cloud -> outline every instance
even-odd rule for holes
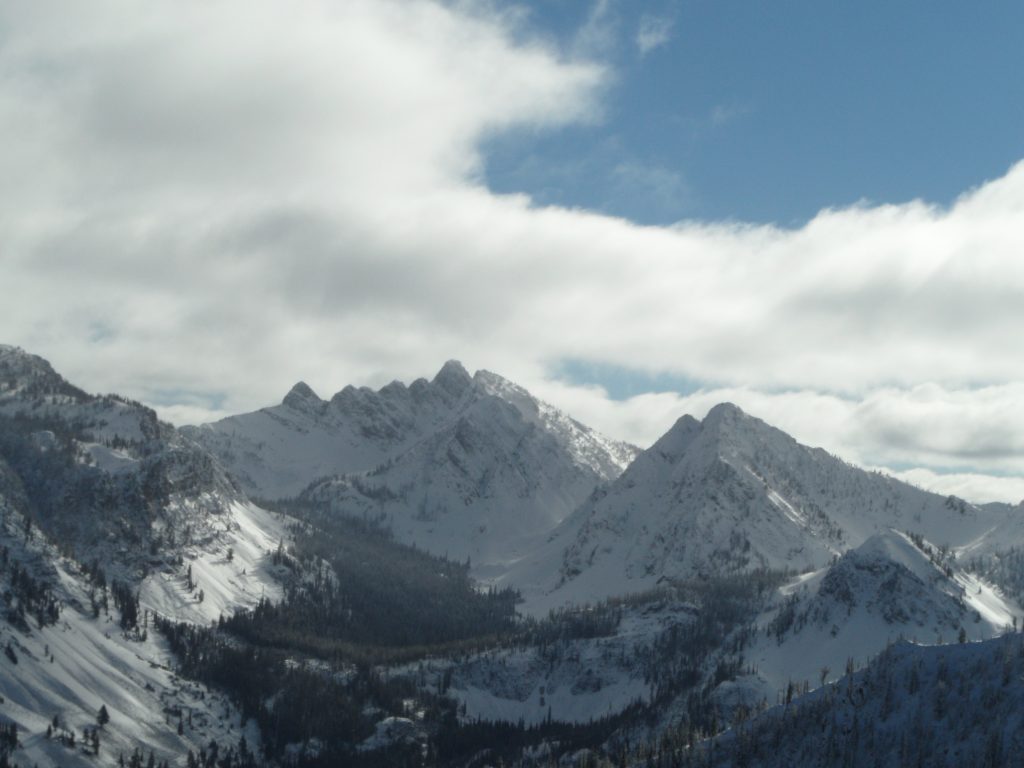
[[[992,476],[973,473],[947,473],[941,474],[921,468],[898,472],[888,472],[899,479],[940,494],[956,496],[960,498],[969,499],[976,503],[999,502],[1019,503],[1024,497],[1024,478]]]
[[[635,41],[642,57],[651,51],[668,43],[670,39],[674,21],[668,17],[662,17],[643,14],[640,18]]]
[[[617,164],[612,171],[609,186],[614,195],[620,202],[624,200],[640,201],[669,217],[677,218],[692,205],[693,194],[680,174],[662,167],[633,161],[625,161]]]
[[[587,59],[599,59],[606,58],[614,51],[618,43],[620,20],[616,11],[614,0],[594,0],[583,24],[575,34],[572,47],[574,55]]]
[[[868,468],[881,469],[908,482],[945,494],[955,494],[973,501],[1020,501],[1024,493],[1024,386],[1016,384],[979,389],[949,390],[931,384],[908,389],[882,388],[856,399],[808,390],[767,392],[745,387],[708,388],[686,395],[670,392],[653,392],[613,401],[601,387],[575,385],[557,380],[538,383],[535,388],[544,398],[573,412],[581,421],[640,445],[650,445],[685,412],[701,419],[716,403],[731,402],[809,446],[822,447],[843,459]],[[969,467],[983,467],[989,472],[969,471]]]
[[[1016,354],[1024,294],[1024,164],[964,195],[947,209],[920,202],[824,211],[800,229],[684,221],[672,227],[647,227],[585,211],[535,205],[526,195],[495,195],[482,185],[481,143],[502,130],[546,130],[596,118],[612,73],[587,58],[534,39],[517,14],[504,15],[483,4],[443,4],[421,0],[151,2],[40,0],[0,7],[0,143],[19,151],[0,153],[0,285],[4,298],[0,338],[42,354],[81,386],[155,402],[169,391],[223,393],[207,402],[162,402],[162,413],[195,416],[250,409],[277,401],[298,378],[322,392],[428,374],[451,356],[517,379],[612,433],[646,442],[682,412],[728,398],[799,436],[866,464],[894,466],[901,462],[987,474],[1021,471],[1017,382],[1024,380],[1024,358]],[[549,373],[567,358],[711,383],[698,397],[652,394],[617,404],[595,389],[567,388]]]
[[[614,403],[602,396],[593,401],[592,423],[601,423],[615,433],[628,435],[636,442],[647,445],[663,433],[681,412],[701,417],[717,403],[729,401],[808,444],[822,447],[865,466],[873,462],[891,467],[924,466],[954,471],[982,463],[993,472],[1024,474],[1024,386],[1013,384],[976,390],[950,390],[931,384],[908,389],[883,388],[855,398],[806,390],[767,392],[745,387],[709,388],[684,396],[673,393],[650,393]],[[564,392],[552,388],[550,395],[559,402],[587,401],[572,388]]]
[[[709,117],[709,122],[712,127],[720,127],[729,124],[750,113],[751,109],[747,106],[732,104],[719,104],[712,107]]]

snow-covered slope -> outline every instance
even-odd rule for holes
[[[541,603],[556,605],[566,601],[591,600],[611,594],[645,590],[662,579],[747,571],[758,568],[804,570],[820,568],[848,549],[859,545],[876,532],[891,528],[918,532],[937,543],[958,546],[976,539],[1006,518],[1004,508],[976,507],[956,498],[935,495],[883,475],[860,470],[819,449],[809,448],[728,403],[713,408],[702,423],[686,415],[606,489],[600,489],[561,525],[543,550],[519,563],[508,576],[509,581],[550,593]]]
[[[277,599],[282,592],[269,561],[285,534],[286,521],[251,504],[211,456],[141,405],[115,396],[93,397],[65,381],[43,360],[14,347],[0,346],[0,644],[6,651],[0,662],[0,709],[6,721],[18,724],[22,746],[12,757],[21,764],[111,765],[137,747],[177,763],[212,740],[235,745],[242,732],[236,710],[215,692],[177,678],[168,648],[152,627],[153,615],[205,624],[266,597]],[[81,748],[84,730],[95,728],[99,706],[106,706],[111,721],[99,728],[100,755],[87,757]],[[122,627],[118,591],[139,600],[139,623]],[[257,744],[258,734],[249,729],[248,743]],[[68,744],[72,730],[79,746]]]
[[[616,478],[636,453],[636,449],[601,436],[495,374],[481,370],[471,377],[459,363],[450,361],[431,382],[421,379],[408,386],[395,382],[378,391],[348,387],[326,403],[298,384],[281,405],[185,431],[210,449],[255,493],[272,497],[296,494],[344,513],[384,521],[401,540],[459,559],[471,558],[480,574],[522,555],[582,502],[596,486]]]
[[[552,435],[522,418],[517,410],[502,399],[487,397],[468,404],[452,422],[375,471],[362,475],[348,475],[312,485],[302,497],[323,503],[341,512],[381,520],[400,540],[461,560],[470,557],[475,565],[500,564],[525,553],[536,539],[551,530],[591,492],[597,479],[592,471],[574,462]]]
[[[287,540],[287,519],[262,509],[249,502],[234,502],[226,513],[215,519],[213,529],[200,541],[193,540],[182,552],[180,564],[171,563],[151,571],[141,583],[139,597],[141,605],[159,615],[198,624],[210,624],[221,616],[228,617],[238,611],[253,608],[262,598],[277,601],[282,597],[281,578],[285,573],[272,565],[272,557],[277,547]]]
[[[5,723],[16,723],[21,746],[10,757],[24,765],[111,766],[137,749],[182,766],[189,748],[196,752],[213,738],[222,744],[236,744],[243,733],[251,745],[259,744],[259,734],[252,727],[243,728],[237,711],[226,698],[204,686],[177,677],[169,648],[145,617],[139,631],[124,632],[119,622],[120,612],[80,566],[64,557],[38,531],[25,535],[25,516],[0,492],[0,610],[5,619],[0,622],[0,712]],[[96,755],[86,734],[96,730],[100,742]],[[97,719],[100,708],[105,708],[110,720],[101,726]]]
[[[206,537],[223,525],[216,520],[245,498],[234,482],[205,450],[180,435],[171,425],[160,422],[150,408],[117,396],[93,396],[64,381],[45,361],[14,347],[0,347],[0,455],[8,465],[9,492],[19,499],[42,533],[66,548],[82,563],[93,559],[109,564],[115,574],[128,578],[151,563],[175,555],[179,548]]]
[[[823,668],[829,681],[839,676],[849,659],[862,666],[893,642],[903,638],[926,645],[990,639],[1010,630],[1023,614],[1021,609],[982,581],[957,569],[953,560],[926,542],[892,530],[875,534],[857,548],[847,552],[832,566],[799,578],[782,589],[776,605],[757,621],[764,634],[744,654],[773,691],[783,690],[789,681],[819,685]]]
[[[43,359],[12,346],[0,345],[0,415],[22,423],[36,422],[42,427],[48,422],[65,425],[82,437],[78,459],[83,464],[99,466],[103,469],[118,469],[132,466],[140,457],[140,448],[148,443],[168,438],[173,432],[169,425],[161,424],[152,410],[141,405],[113,395],[99,397],[87,394],[65,380]],[[48,438],[41,429],[40,440]],[[40,448],[49,447],[41,442]]]
[[[455,364],[448,364],[431,383],[421,378],[407,387],[396,381],[378,391],[347,386],[327,401],[321,400],[305,383],[297,383],[279,405],[197,427],[183,427],[182,431],[212,452],[236,476],[248,492],[264,498],[294,497],[314,480],[344,472],[369,471],[447,423],[462,402],[471,384],[468,374]]]

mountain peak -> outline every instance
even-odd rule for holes
[[[48,361],[41,357],[30,353],[19,347],[5,344],[0,347],[0,389],[16,392],[29,390],[33,395],[46,394],[61,394],[70,396],[76,399],[85,399],[89,397],[86,393],[70,384],[54,370]]]
[[[295,408],[300,408],[307,407],[311,404],[318,405],[322,402],[315,392],[304,381],[299,381],[290,390],[283,400],[283,404]]]
[[[472,385],[473,380],[461,362],[454,360],[449,360],[442,366],[432,383],[451,395],[459,397]]]
[[[651,450],[656,451],[668,460],[675,462],[679,460],[701,430],[701,423],[691,415],[685,414],[677,420],[671,428],[652,446]]]
[[[48,361],[36,355],[31,354],[20,347],[6,344],[0,344],[0,365],[12,369],[16,368],[24,372],[35,371],[52,375],[54,372]]]
[[[744,411],[734,404],[730,402],[721,402],[712,407],[708,412],[703,423],[707,425],[713,425],[732,422],[748,416]]]
[[[869,567],[882,562],[891,562],[904,568],[927,582],[930,578],[935,576],[938,569],[931,563],[927,554],[905,534],[901,533],[889,527],[867,538],[860,546],[847,552],[840,560],[856,563],[858,567]]]
[[[709,411],[701,423],[702,443],[711,446],[722,455],[722,451],[747,454],[757,445],[768,446],[778,449],[784,444],[796,443],[790,436],[759,419],[746,413],[733,403],[724,402],[716,405]]]

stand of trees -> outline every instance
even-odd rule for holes
[[[516,628],[515,606],[519,594],[510,590],[480,592],[469,575],[469,564],[451,561],[393,541],[390,533],[368,522],[335,514],[321,514],[308,505],[293,502],[282,507],[308,522],[296,529],[294,544],[289,552],[280,551],[275,559],[291,566],[293,574],[281,603],[262,602],[252,611],[236,615],[226,621],[226,629],[254,644],[293,649],[327,659],[375,662],[411,657],[442,646],[464,647],[467,641],[505,636]]]

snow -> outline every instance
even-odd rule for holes
[[[528,597],[525,610],[536,613],[552,605],[579,602],[648,589],[662,578],[689,578],[767,568],[803,572],[823,568],[837,556],[887,529],[910,530],[953,548],[969,544],[997,526],[1007,527],[1007,509],[998,505],[974,506],[955,498],[938,496],[877,473],[863,471],[817,449],[807,447],[728,403],[714,407],[702,422],[685,416],[606,488],[598,491],[554,530],[538,551],[517,561],[495,581],[521,586]],[[1018,523],[1017,541],[1024,541],[1024,523]]]
[[[398,743],[415,742],[425,737],[424,730],[409,718],[390,716],[378,721],[375,727],[375,732],[358,746],[359,751],[370,751],[384,748]]]
[[[100,470],[109,474],[118,474],[124,472],[131,472],[137,470],[138,460],[130,455],[127,451],[115,449],[98,443],[87,442],[80,443],[80,447],[89,458],[91,464]]]
[[[962,571],[957,571],[955,578],[956,582],[964,589],[964,598],[971,609],[977,612],[985,622],[995,627],[1011,628],[1021,621],[1021,612],[1014,607],[1011,601],[1003,596],[999,590],[976,575]]]
[[[136,584],[144,568],[150,572],[140,587],[144,633],[123,634],[115,608],[94,615],[87,576],[35,527],[25,536],[26,495],[16,472],[0,458],[0,539],[7,555],[53,591],[63,608],[58,623],[42,627],[30,616],[27,627],[0,620],[0,645],[12,648],[17,664],[4,654],[0,659],[0,712],[19,726],[21,746],[12,757],[18,764],[114,766],[121,751],[127,756],[137,747],[182,766],[189,749],[197,750],[215,738],[223,746],[236,743],[243,732],[250,743],[260,743],[254,725],[243,728],[236,710],[221,694],[175,675],[172,654],[149,622],[148,610],[180,620],[205,623],[255,602],[263,595],[279,599],[281,591],[268,558],[286,533],[286,521],[246,501],[206,453],[157,420],[151,409],[113,396],[93,397],[67,384],[45,361],[10,347],[0,346],[0,418],[25,412],[45,422],[60,419],[77,438],[70,481],[138,473],[141,486],[149,479],[161,482],[160,507],[143,509],[104,498],[107,527],[103,536],[82,527],[86,536],[73,541],[82,562],[98,561],[109,577]],[[81,750],[83,729],[95,727],[99,706],[106,706],[111,721],[101,728],[99,757],[88,756]],[[55,432],[44,429],[30,435],[26,450],[45,452],[59,447]],[[75,731],[78,752],[44,735],[56,715],[59,732]],[[197,589],[190,596],[175,575],[179,556],[182,571],[191,564]],[[147,524],[156,535],[175,530],[176,543],[154,535],[163,549],[149,550],[149,536],[138,536]],[[0,614],[6,619],[11,592],[0,588]],[[70,517],[54,523],[75,526],[84,521]],[[177,735],[179,717],[183,717],[183,735]],[[204,590],[204,601],[195,600],[199,589]]]
[[[396,381],[377,391],[347,387],[328,401],[320,400],[306,385],[296,385],[281,405],[184,431],[216,454],[249,491],[266,498],[299,494],[344,513],[381,521],[392,529],[398,539],[457,560],[471,559],[475,575],[490,579],[530,552],[599,485],[616,477],[635,454],[637,449],[601,436],[495,374],[481,370],[471,377],[459,363],[449,360],[431,383],[421,379],[407,386]]]
[[[556,721],[582,723],[618,713],[637,701],[649,701],[653,686],[640,660],[653,641],[673,627],[692,621],[694,608],[687,603],[659,603],[626,608],[616,632],[606,637],[586,638],[556,642],[554,648],[544,651],[535,647],[494,650],[476,654],[454,666],[449,694],[464,705],[466,720],[523,722],[529,725],[539,724],[549,717]]]
[[[383,521],[399,539],[459,559],[471,558],[474,574],[492,584],[521,588],[528,615],[652,589],[666,582],[778,568],[792,575],[755,620],[756,636],[743,654],[756,673],[720,685],[714,695],[724,709],[778,696],[791,680],[815,686],[840,674],[849,658],[861,666],[903,639],[925,644],[990,640],[1024,618],[1024,611],[993,586],[961,567],[972,558],[1024,542],[1024,513],[1007,505],[975,506],[861,470],[798,442],[726,403],[711,410],[702,423],[686,415],[647,452],[608,440],[494,373],[447,363],[432,381],[395,382],[377,391],[347,387],[326,401],[301,382],[276,406],[178,433],[136,403],[79,394],[40,359],[0,344],[0,416],[34,408],[45,415],[83,422],[78,461],[109,475],[137,472],[155,457],[165,461],[171,496],[153,525],[175,527],[178,543],[148,560],[139,593],[143,609],[203,625],[283,594],[271,555],[287,537],[289,520],[248,501],[221,471],[226,466],[249,492],[272,499],[301,493],[341,512]],[[65,606],[60,624],[24,633],[0,621],[0,646],[10,642],[20,662],[0,658],[1,711],[24,728],[19,762],[97,764],[41,735],[54,715],[78,731],[93,724],[100,703],[111,711],[98,763],[111,765],[118,752],[142,743],[175,758],[213,738],[235,742],[242,729],[235,711],[212,690],[176,678],[167,647],[153,631],[144,642],[122,636],[114,616],[93,618],[82,573],[42,541],[23,542],[0,489],[4,534],[19,557],[34,558],[51,573]],[[560,642],[557,648],[506,648],[425,663],[436,680],[450,670],[451,690],[469,719],[583,722],[619,711],[652,695],[651,681],[640,660],[661,632],[692,617],[692,606],[674,605],[655,610],[628,608],[614,635]],[[383,720],[363,750],[423,735],[416,715]],[[33,434],[34,449],[45,452],[57,444],[52,431]],[[194,724],[179,738],[175,710],[193,711]],[[119,540],[101,544],[113,559],[129,545]],[[218,457],[214,463],[190,438]]]
[[[954,569],[950,577],[903,533],[890,530],[871,537],[860,547],[847,553],[833,566],[800,577],[779,590],[779,600],[756,622],[764,633],[744,657],[758,669],[758,678],[767,685],[766,691],[782,692],[790,681],[818,686],[822,669],[829,668],[828,681],[843,673],[847,659],[853,659],[857,666],[862,666],[891,644],[903,639],[923,644],[955,643],[962,627],[968,640],[984,640],[999,636],[1024,612],[973,576]],[[768,632],[787,598],[795,601],[796,626],[780,638]]]
[[[283,595],[279,575],[271,563],[271,557],[281,542],[287,538],[286,519],[248,502],[232,502],[227,513],[215,521],[216,528],[202,545],[189,548],[183,554],[185,562],[174,570],[162,569],[151,574],[143,581],[140,591],[140,604],[162,616],[199,624],[215,622],[220,616],[228,617],[237,611],[253,608],[263,597],[277,602]],[[190,566],[195,587],[189,590],[186,581],[186,570]],[[199,600],[200,589],[204,598]]]
[[[11,644],[18,660],[16,665],[5,656],[0,657],[0,687],[3,716],[18,724],[22,746],[13,756],[21,764],[80,766],[115,766],[119,752],[128,755],[137,747],[154,750],[158,759],[169,759],[172,765],[184,765],[188,749],[197,750],[214,738],[222,744],[236,743],[243,732],[250,743],[258,743],[259,735],[252,725],[243,729],[238,713],[224,696],[201,685],[181,679],[173,672],[174,660],[164,640],[151,628],[145,641],[126,638],[118,625],[115,610],[95,618],[80,606],[89,605],[88,590],[70,565],[40,541],[26,544],[22,537],[14,535],[9,514],[5,520],[5,543],[16,558],[42,557],[55,568],[56,584],[64,606],[58,623],[40,628],[30,619],[31,630],[27,633],[0,622],[0,646]],[[45,732],[56,715],[62,730],[75,730],[80,745],[82,730],[95,727],[99,707],[106,706],[111,720],[100,731],[101,746],[98,758],[61,745],[57,739],[46,739]],[[177,735],[178,711],[183,712],[186,723],[182,736]],[[189,711],[193,713],[191,725],[187,723]]]

